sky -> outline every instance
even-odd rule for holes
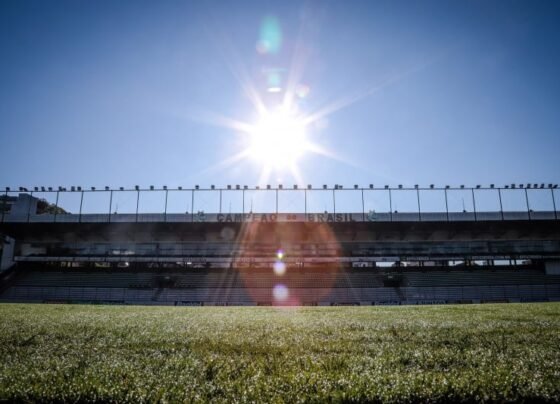
[[[474,185],[559,182],[560,165],[560,3],[556,1],[205,1],[0,1],[0,186],[162,186],[176,187],[283,184],[345,185]],[[311,146],[286,167],[274,166],[246,152],[252,145],[246,130],[259,126],[263,113],[286,105],[290,99],[290,113],[306,122],[305,137]]]

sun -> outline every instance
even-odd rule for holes
[[[293,113],[284,109],[279,109],[274,111],[265,111],[261,114],[257,123],[251,126],[250,135],[250,143],[248,151],[249,155],[254,159],[265,165],[279,169],[282,168],[295,165],[297,161],[307,150],[309,146],[306,135],[306,124]]]

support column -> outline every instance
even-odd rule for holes
[[[476,204],[475,197],[474,188],[471,188],[472,195],[473,207],[475,221],[477,221],[477,215]]]
[[[167,214],[168,196],[168,191],[166,188],[165,193],[165,198],[164,215],[164,222],[168,221],[167,220]]]
[[[551,187],[551,194],[552,198],[553,206],[554,211],[555,219],[558,219],[557,211],[556,207],[554,191]]]
[[[362,207],[362,219],[365,223],[365,210],[364,195],[364,191],[362,187],[361,191]]]
[[[140,193],[139,189],[138,191],[137,189],[137,202],[136,206],[135,221],[138,222],[139,203]]]
[[[447,222],[449,222],[449,214],[448,201],[447,188],[444,188],[445,199],[446,213]]]
[[[391,190],[389,187],[389,196],[390,212],[390,219],[391,223],[393,221],[393,217],[392,202],[392,197]]]
[[[81,191],[80,205],[79,210],[79,222],[81,222],[82,216],[82,209],[83,205],[84,191]]]
[[[526,203],[527,207],[528,219],[531,220],[531,212],[530,205],[529,201],[527,188],[525,188],[525,195]]]
[[[191,222],[194,222],[194,189],[192,189],[191,192]]]
[[[109,210],[108,220],[109,224],[111,222],[112,210],[112,204],[113,194],[113,190],[111,190],[110,193]]]
[[[417,196],[418,214],[419,221],[421,221],[421,206],[420,201],[419,190],[420,189],[416,188]]]
[[[503,222],[504,219],[504,215],[502,201],[501,193],[501,189],[499,188],[498,187],[498,192],[500,208],[501,218]]]

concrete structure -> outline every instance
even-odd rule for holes
[[[52,204],[35,201],[28,196],[20,196],[27,209],[10,211],[0,225],[0,232],[9,237],[2,258],[5,273],[0,290],[0,299],[6,301],[88,301],[145,304],[418,304],[460,302],[560,300],[560,225],[556,210],[527,211],[415,212],[344,211],[277,213],[155,213],[86,213],[72,214],[52,208]]]

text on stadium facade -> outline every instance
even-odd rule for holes
[[[260,222],[264,223],[275,222],[317,222],[321,223],[348,222],[361,222],[364,218],[362,214],[356,213],[317,213],[301,214],[277,213],[223,214],[207,214],[200,212],[195,214],[194,221],[199,222],[212,222],[229,223],[252,222]],[[376,220],[375,215],[367,214],[365,220],[372,221]]]

